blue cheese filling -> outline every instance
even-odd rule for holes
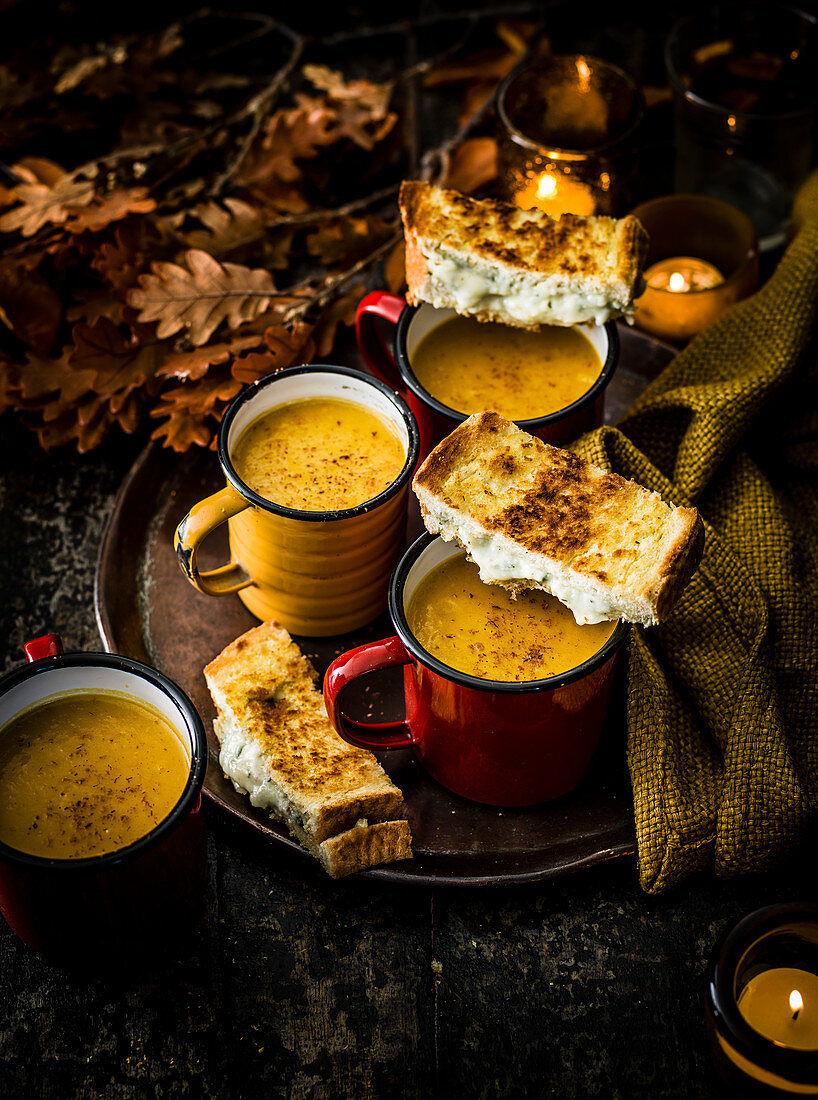
[[[565,324],[592,322],[601,324],[628,311],[627,306],[611,301],[605,293],[580,292],[563,281],[559,276],[533,279],[529,274],[502,268],[478,270],[471,263],[431,250],[422,249],[428,265],[431,295],[444,299],[460,313],[500,312],[524,324],[532,324],[553,319]]]

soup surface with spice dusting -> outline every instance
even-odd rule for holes
[[[43,701],[16,716],[0,730],[0,841],[19,851],[46,858],[71,859],[97,856],[126,847],[147,834],[169,814],[183,793],[190,771],[190,751],[172,724],[153,706],[123,694],[110,691],[76,691]]]
[[[405,464],[406,450],[392,424],[361,404],[341,398],[308,397],[278,406],[263,414],[242,433],[232,451],[232,462],[240,478],[259,495],[276,504],[304,511],[328,511],[355,507],[379,495],[395,481]]]
[[[449,408],[467,414],[491,409],[512,420],[539,418],[566,408],[588,391],[601,374],[602,366],[598,353],[588,338],[575,328],[546,326],[535,332],[496,323],[480,323],[473,318],[456,316],[440,323],[423,337],[412,355],[412,372],[430,394]]]
[[[430,570],[417,585],[406,605],[406,617],[411,631],[426,650],[449,667],[479,678],[507,682],[522,682],[550,677],[577,667],[598,651],[612,635],[618,623],[610,622],[579,626],[572,612],[551,595],[541,591],[520,592],[515,600],[507,589],[481,582],[477,568],[463,553],[448,559]]]

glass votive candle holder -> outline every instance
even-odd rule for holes
[[[555,217],[565,213],[582,215],[622,213],[631,204],[636,168],[634,136],[643,115],[643,100],[638,87],[625,72],[612,64],[587,55],[565,55],[537,61],[506,78],[497,92],[498,156],[501,197],[525,209],[538,208]]]
[[[766,907],[748,915],[723,932],[714,949],[709,963],[705,1001],[706,1023],[715,1068],[732,1096],[755,1097],[818,1095],[818,904],[803,902]]]
[[[725,199],[746,211],[756,224],[763,252],[783,243],[795,191],[808,173],[813,160],[818,82],[814,76],[818,57],[818,21],[814,16],[777,3],[728,3],[707,7],[675,24],[667,43],[665,59],[674,101],[676,152],[675,190],[682,192],[701,192]]]
[[[757,234],[752,220],[739,209],[721,200],[702,195],[680,194],[653,199],[632,210],[647,231],[649,240],[644,273],[646,289],[636,301],[635,324],[644,331],[674,343],[685,343],[713,321],[731,305],[752,293],[758,283],[759,259]]]

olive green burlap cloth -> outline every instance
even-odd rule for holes
[[[756,295],[731,309],[683,350],[640,398],[617,429],[601,428],[577,444],[586,458],[656,490],[673,503],[698,506],[706,526],[706,543],[700,568],[664,626],[633,629],[629,645],[627,753],[634,798],[640,880],[645,890],[658,893],[697,869],[712,867],[721,876],[770,868],[814,827],[818,796],[818,352],[810,343],[818,301],[818,174],[803,187],[796,207],[801,227],[768,283]]]

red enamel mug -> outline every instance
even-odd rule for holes
[[[473,801],[500,806],[526,806],[553,799],[572,791],[586,771],[601,734],[609,702],[616,662],[629,628],[621,622],[601,649],[578,667],[546,679],[514,683],[484,680],[455,670],[443,664],[424,649],[409,629],[404,609],[416,587],[431,569],[462,551],[459,547],[428,534],[421,536],[406,552],[393,575],[388,606],[397,635],[360,646],[341,655],[330,665],[323,684],[327,711],[337,732],[352,744],[374,750],[411,748],[419,762],[442,786]],[[375,724],[351,720],[341,709],[341,695],[346,686],[362,675],[395,665],[403,665],[406,718],[401,722]]]
[[[112,691],[148,703],[167,718],[189,749],[190,769],[185,787],[171,812],[144,836],[128,846],[102,855],[83,858],[47,858],[22,852],[0,841],[0,911],[14,932],[29,945],[63,961],[79,958],[99,958],[152,944],[164,945],[193,921],[203,897],[206,859],[201,792],[207,761],[207,746],[203,724],[191,701],[176,684],[156,670],[137,661],[113,654],[84,652],[64,654],[59,636],[52,634],[28,642],[24,648],[29,664],[13,670],[0,680],[0,733],[20,713],[49,699],[84,691]]]
[[[450,408],[433,397],[418,381],[412,369],[412,358],[421,339],[432,329],[455,314],[453,309],[439,309],[424,303],[420,306],[409,306],[403,298],[387,292],[376,291],[366,296],[359,304],[356,316],[356,338],[361,355],[373,374],[396,390],[409,404],[419,427],[422,459],[442,439],[453,431],[469,415]],[[587,392],[567,407],[542,417],[515,421],[519,427],[547,442],[558,445],[570,442],[602,423],[605,391],[618,364],[619,340],[615,322],[609,321],[603,325],[585,324],[576,326],[595,348],[602,364],[601,374]]]

